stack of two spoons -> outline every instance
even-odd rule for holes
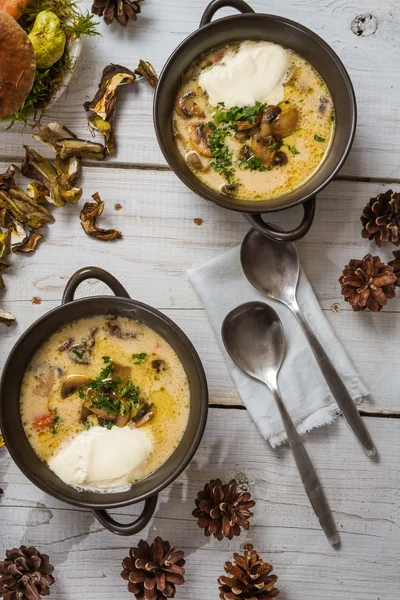
[[[236,308],[227,315],[222,326],[222,337],[226,350],[236,364],[251,377],[259,380],[269,387],[276,401],[299,472],[312,506],[329,541],[333,545],[339,544],[339,536],[323,490],[315,470],[298,433],[279,393],[277,377],[285,355],[285,338],[282,324],[275,310],[263,302],[249,302]],[[256,231],[252,230],[247,233],[241,245],[241,263],[245,276],[254,287],[268,297],[283,303],[293,312],[306,335],[318,364],[339,407],[367,454],[372,457],[376,455],[376,448],[346,387],[331,361],[305,319],[297,302],[296,293],[300,270],[299,259],[295,245],[291,243],[282,243],[271,241]]]

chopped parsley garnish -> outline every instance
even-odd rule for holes
[[[321,137],[316,134],[314,136],[314,140],[318,142],[325,142],[325,138]]]
[[[146,361],[148,357],[147,353],[139,353],[137,354],[132,354],[132,358],[135,359],[136,359],[134,363],[136,365],[141,364]]]
[[[214,122],[218,125],[222,123],[228,124],[237,121],[247,121],[251,124],[254,124],[258,115],[260,111],[265,105],[259,102],[258,101],[255,105],[251,106],[237,107],[238,106],[233,107],[228,110],[220,110],[215,112],[213,116]]]
[[[54,411],[56,416],[54,418],[52,424],[51,432],[54,436],[57,432],[57,428],[58,426],[62,421],[61,417],[57,415],[57,410]]]
[[[275,150],[280,148],[281,144],[279,141],[275,143],[270,146],[269,147],[270,150]]]
[[[83,360],[83,354],[76,350],[77,349],[72,349],[71,352],[73,354],[80,360]]]
[[[292,146],[288,144],[286,144],[287,147],[292,154],[295,155],[299,154],[299,152],[295,146]]]
[[[131,380],[126,380],[122,381],[121,377],[112,375],[117,366],[110,361],[100,372],[99,376],[94,379],[91,383],[82,387],[78,390],[79,397],[86,403],[85,407],[89,409],[93,408],[100,409],[110,417],[108,420],[104,415],[102,424],[105,426],[109,425],[108,421],[113,420],[118,414],[125,416],[132,409],[137,407],[141,402],[138,389]],[[144,353],[138,355],[143,358]],[[103,357],[103,359],[110,357]]]
[[[254,171],[259,171],[263,172],[264,171],[271,170],[271,167],[267,167],[263,164],[261,159],[255,156],[251,156],[248,160],[241,160],[240,162],[240,166],[245,169],[248,169]]]
[[[102,358],[105,363],[109,363],[111,359],[110,360],[110,356],[103,356]]]
[[[210,165],[215,171],[224,175],[229,183],[231,182],[233,176],[232,161],[232,152],[225,143],[225,138],[230,134],[226,129],[216,128],[215,123],[209,123],[209,126],[213,133],[209,138],[208,143],[213,160],[210,161]]]

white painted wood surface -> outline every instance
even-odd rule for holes
[[[400,91],[399,41],[400,7],[398,0],[356,0],[350,3],[336,0],[249,0],[252,7],[259,12],[278,14],[300,22],[314,31],[332,46],[344,63],[354,83],[359,109],[359,123],[354,148],[340,175],[395,179],[399,179],[398,167],[399,137],[392,133],[400,128],[398,101]],[[88,135],[86,114],[82,106],[85,101],[92,98],[97,87],[102,69],[110,62],[119,63],[134,69],[140,58],[150,61],[159,73],[167,58],[177,45],[198,27],[207,0],[176,0],[167,4],[151,0],[146,0],[136,24],[122,32],[120,27],[106,27],[103,22],[99,28],[104,37],[86,39],[78,74],[64,98],[51,112],[50,119],[58,119],[81,136]],[[152,121],[152,90],[144,82],[125,89],[118,107],[117,132],[119,150],[112,160],[125,163],[166,165],[156,142]],[[364,13],[376,16],[378,25],[375,34],[357,37],[350,29],[354,18]],[[21,157],[23,141],[17,132],[7,132],[7,156]],[[224,9],[215,16],[234,14],[234,10]],[[90,7],[92,0],[84,0],[83,6]],[[0,148],[0,157],[5,154],[5,148]]]
[[[390,186],[399,189],[398,159],[400,150],[399,5],[397,0],[356,0],[350,3],[339,0],[249,0],[254,9],[295,18],[318,33],[338,52],[354,81],[359,107],[359,125],[353,150],[339,177],[355,181],[335,181],[319,197],[315,225],[299,246],[301,261],[328,319],[370,389],[372,397],[366,400],[362,410],[382,417],[364,417],[380,451],[380,462],[368,461],[343,419],[307,436],[307,446],[323,482],[343,539],[341,551],[332,551],[318,527],[287,447],[273,452],[262,440],[246,412],[238,409],[240,402],[206,317],[185,272],[238,244],[248,227],[241,215],[211,206],[187,190],[167,168],[156,143],[152,122],[152,89],[143,82],[122,91],[117,120],[118,154],[104,165],[85,165],[82,181],[84,196],[79,206],[54,209],[56,223],[45,229],[45,239],[33,256],[12,255],[0,304],[18,317],[14,328],[0,328],[0,367],[19,336],[34,320],[59,303],[67,278],[79,268],[93,263],[114,273],[134,297],[159,308],[177,322],[192,339],[204,363],[209,383],[211,404],[227,408],[211,408],[206,433],[197,455],[183,475],[160,496],[155,518],[141,535],[149,540],[159,534],[187,552],[186,586],[177,590],[177,600],[217,599],[216,579],[232,553],[251,541],[276,568],[282,600],[335,600],[341,596],[357,600],[397,600],[399,587],[400,421],[400,411],[397,339],[399,335],[400,294],[381,314],[354,314],[342,300],[337,279],[349,258],[360,258],[369,251],[389,260],[391,248],[379,250],[361,238],[359,217],[366,200]],[[105,531],[89,512],[71,508],[36,489],[16,468],[5,449],[0,449],[0,485],[5,491],[0,500],[0,554],[19,543],[34,544],[52,556],[58,581],[51,594],[57,600],[122,600],[129,596],[119,575],[120,561],[140,536],[124,540]],[[145,0],[137,23],[124,29],[99,25],[104,37],[87,40],[79,69],[65,98],[49,114],[47,120],[59,119],[81,136],[88,135],[83,102],[93,96],[103,67],[111,61],[134,68],[140,57],[150,61],[159,72],[168,55],[199,24],[206,0],[180,0],[167,4]],[[248,484],[257,502],[251,530],[232,542],[205,539],[191,516],[195,494],[209,478],[219,476],[225,479],[236,476]],[[79,222],[80,205],[98,190],[107,204],[102,225],[120,228],[124,238],[112,244],[100,243],[84,235]],[[19,163],[25,142],[51,157],[46,148],[14,130],[0,135],[0,172],[12,161]],[[361,13],[376,16],[378,27],[374,34],[358,37],[350,30],[352,20]],[[289,228],[299,220],[300,209],[274,216],[273,221]],[[80,295],[108,293],[102,284],[92,281],[82,286]],[[139,508],[127,508],[120,515],[138,514]],[[112,208],[117,201],[124,207],[117,213]],[[41,304],[32,305],[32,297],[41,298]],[[330,308],[337,302],[341,310],[337,313]],[[194,224],[196,217],[203,220],[201,227]],[[360,182],[367,177],[377,182]]]
[[[177,590],[176,598],[182,600],[212,600],[218,598],[216,579],[223,571],[223,563],[246,543],[253,543],[265,559],[274,565],[283,600],[335,600],[346,597],[356,600],[398,600],[398,559],[400,552],[399,474],[398,465],[400,450],[400,420],[365,418],[382,456],[379,463],[368,461],[342,418],[329,429],[320,429],[308,436],[307,448],[314,461],[326,491],[341,536],[342,546],[340,550],[331,549],[320,529],[303,488],[289,448],[273,451],[264,443],[246,412],[230,409],[213,409],[202,443],[194,459],[182,476],[160,495],[155,517],[142,535],[147,540],[159,535],[186,551],[186,585]],[[36,545],[51,555],[58,579],[50,596],[56,600],[122,600],[129,595],[119,574],[121,559],[126,557],[129,545],[140,538],[122,539],[104,531],[89,512],[69,507],[33,488],[4,453],[0,453],[0,474],[5,492],[0,511],[1,545],[5,549],[21,542]],[[193,499],[206,480],[218,476],[225,480],[236,477],[247,486],[257,502],[249,531],[229,542],[205,538],[191,515]],[[140,507],[132,507],[118,512],[119,517],[139,513]]]

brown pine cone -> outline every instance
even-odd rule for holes
[[[396,280],[394,283],[395,286],[399,286],[400,288],[400,250],[398,250],[393,252],[394,259],[388,262],[388,265],[392,266],[393,268],[394,275],[396,276]]]
[[[52,575],[54,568],[49,562],[49,556],[45,554],[41,554],[36,548],[32,547],[21,546],[7,551],[5,560],[0,562],[0,596],[8,600],[40,600],[41,597],[50,595],[50,587],[55,581]]]
[[[219,588],[220,593],[219,598],[222,600],[268,600],[279,595],[279,589],[275,588],[275,584],[278,576],[270,574],[273,568],[269,563],[263,561],[251,544],[245,546],[244,556],[234,553],[233,555],[234,561],[225,563],[224,568],[227,574],[218,578]]]
[[[99,16],[104,16],[104,20],[107,25],[111,24],[114,20],[115,17],[119,24],[125,27],[130,19],[133,20],[137,20],[137,16],[141,11],[140,3],[144,0],[94,0],[92,7],[92,13]]]
[[[369,253],[361,260],[352,260],[345,266],[342,276],[338,279],[342,287],[341,293],[344,297],[345,301],[349,302],[354,311],[362,311],[368,309],[374,312],[380,311],[383,306],[387,304],[387,300],[394,298],[396,294],[394,285],[396,278],[393,267],[383,263],[378,256],[373,256]]]
[[[361,221],[363,225],[362,236],[370,240],[374,239],[377,246],[381,247],[390,242],[397,246],[400,245],[399,229],[400,219],[400,193],[394,193],[391,189],[383,193],[379,194],[376,198],[371,198],[369,202],[363,210]]]
[[[230,540],[235,536],[239,536],[242,528],[248,531],[249,527],[248,520],[252,515],[250,508],[254,507],[255,503],[251,498],[251,493],[237,491],[237,484],[236,480],[232,480],[227,484],[222,484],[220,479],[212,480],[204,486],[204,490],[199,491],[195,501],[196,507],[191,514],[198,519],[197,523],[200,528],[204,528],[205,537],[213,535],[220,541],[225,537]]]
[[[151,546],[145,541],[140,539],[138,546],[130,549],[130,555],[123,560],[122,564],[124,569],[121,574],[124,580],[128,581],[128,591],[134,594],[137,600],[162,600],[175,597],[176,586],[184,584],[184,551],[178,551],[167,541],[163,541],[160,537],[156,537]]]

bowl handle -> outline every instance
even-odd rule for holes
[[[90,266],[81,269],[74,273],[69,280],[66,285],[62,300],[62,304],[68,303],[74,300],[74,295],[77,288],[82,282],[88,279],[97,279],[109,286],[116,296],[125,297],[130,298],[128,292],[116,278],[108,272],[98,267]]]
[[[287,242],[299,240],[307,234],[314,220],[316,204],[316,197],[314,196],[303,203],[304,214],[303,219],[299,226],[290,231],[284,231],[269,224],[264,222],[260,214],[243,213],[243,215],[247,220],[257,231],[271,240],[281,242]]]
[[[254,13],[255,11],[243,0],[212,0],[205,10],[200,23],[200,27],[201,27],[211,22],[212,18],[217,11],[221,8],[226,7],[231,7],[236,9],[242,13]]]
[[[93,510],[94,515],[103,526],[111,532],[118,535],[125,536],[134,535],[142,530],[148,524],[154,513],[157,503],[158,495],[156,495],[146,499],[144,508],[141,514],[134,522],[125,524],[123,523],[119,523],[112,518],[106,510],[100,509]]]

